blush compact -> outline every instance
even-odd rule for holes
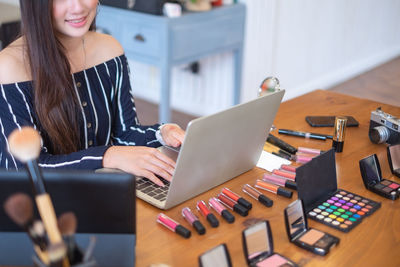
[[[400,144],[396,144],[398,145],[392,145],[387,148],[387,152],[389,165],[391,170],[393,174],[400,178]]]
[[[340,239],[334,236],[316,229],[310,228],[308,226],[307,220],[306,216],[304,212],[302,201],[299,199],[290,204],[284,211],[286,231],[290,242],[295,244],[300,247],[319,255],[324,255],[328,254],[333,247],[339,243]]]
[[[369,190],[373,192],[386,198],[394,200],[400,197],[400,184],[386,179],[382,179],[381,169],[377,155],[373,154],[359,161],[360,170],[363,182],[365,187]]]
[[[242,231],[242,239],[243,247],[245,258],[249,266],[254,267],[262,267],[266,266],[271,267],[293,267],[298,265],[287,258],[277,253],[274,253],[273,245],[273,241],[272,234],[270,226],[269,221],[265,220],[250,226]]]

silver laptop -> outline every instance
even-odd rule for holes
[[[218,113],[193,120],[188,124],[184,141],[180,148],[179,152],[166,147],[161,148],[162,152],[166,154],[176,161],[176,166],[172,181],[164,187],[159,187],[145,178],[138,178],[136,192],[138,197],[161,209],[168,209],[177,205],[233,178],[253,168],[259,159],[264,144],[284,94],[284,90],[266,95],[245,103],[234,106]]]

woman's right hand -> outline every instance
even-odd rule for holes
[[[155,148],[140,146],[112,146],[104,153],[103,164],[103,168],[112,168],[119,169],[125,172],[133,174],[133,175],[145,177],[152,181],[159,186],[164,186],[161,180],[156,177],[157,175],[169,181],[171,181],[175,166],[175,162]]]

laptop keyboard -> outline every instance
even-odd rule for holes
[[[165,201],[169,188],[170,182],[160,177],[157,177],[166,185],[163,187],[161,187],[155,184],[148,179],[143,177],[136,179],[136,189],[152,198],[153,198],[159,201]]]

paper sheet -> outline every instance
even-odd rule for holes
[[[279,169],[282,164],[291,164],[291,161],[285,159],[265,151],[262,151],[261,155],[256,165],[257,167],[262,168],[270,172],[271,172],[275,169]]]

